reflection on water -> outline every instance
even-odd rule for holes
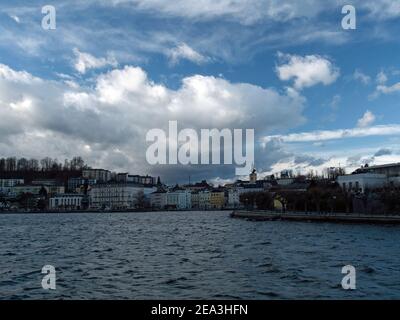
[[[7,299],[181,299],[303,299],[346,298],[389,299],[400,298],[400,227],[383,226],[281,222],[251,222],[229,218],[229,212],[169,212],[165,213],[124,213],[29,215],[0,215],[0,299]],[[357,291],[344,291],[341,287],[341,268],[349,263],[357,268]],[[41,288],[41,268],[46,264],[55,265],[57,272],[57,291],[46,291]]]

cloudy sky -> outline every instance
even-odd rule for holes
[[[343,30],[341,25],[343,1],[303,0],[174,0],[79,0],[58,1],[14,0],[0,3],[0,156],[37,157],[51,156],[61,160],[81,154],[91,166],[123,171],[160,175],[168,182],[205,178],[216,181],[234,178],[234,168],[230,166],[149,166],[146,161],[146,132],[153,128],[167,128],[169,120],[177,120],[180,128],[254,128],[256,136],[256,167],[262,173],[273,173],[287,168],[303,172],[341,165],[351,170],[365,163],[374,164],[400,161],[400,36],[400,0],[352,0],[357,12],[357,30]],[[56,30],[43,30],[41,7],[48,4],[56,7],[57,21]]]

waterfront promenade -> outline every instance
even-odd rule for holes
[[[260,211],[256,210],[252,211],[240,210],[236,210],[231,215],[232,218],[238,218],[256,221],[272,221],[276,220],[289,221],[321,222],[353,223],[389,224],[400,224],[400,215],[372,215],[352,213],[315,213],[293,212],[286,212]]]

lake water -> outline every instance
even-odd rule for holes
[[[327,298],[400,299],[400,226],[392,226],[283,222],[252,222],[229,218],[229,212],[161,212],[157,213],[132,213],[9,215],[0,215],[0,299],[240,299],[323,299]],[[357,271],[357,290],[346,291],[341,288],[341,270],[344,265],[353,265]],[[50,264],[56,268],[57,287],[55,291],[45,291],[41,286],[43,266]]]

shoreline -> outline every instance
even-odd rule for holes
[[[319,222],[342,223],[355,223],[378,224],[400,224],[400,215],[372,215],[353,213],[310,213],[292,212],[280,213],[269,211],[256,211],[236,210],[231,213],[231,218],[242,219],[253,221],[285,221],[308,222]]]
[[[106,214],[111,213],[155,213],[162,212],[166,213],[171,212],[177,213],[175,212],[233,212],[235,209],[225,209],[203,210],[199,209],[177,210],[137,210],[131,209],[133,210],[107,210],[105,211],[101,210],[79,211],[0,211],[0,215],[8,215],[29,214],[33,215],[38,214],[47,214],[51,215],[58,214],[82,214],[89,213],[87,214],[98,213],[102,213]]]

